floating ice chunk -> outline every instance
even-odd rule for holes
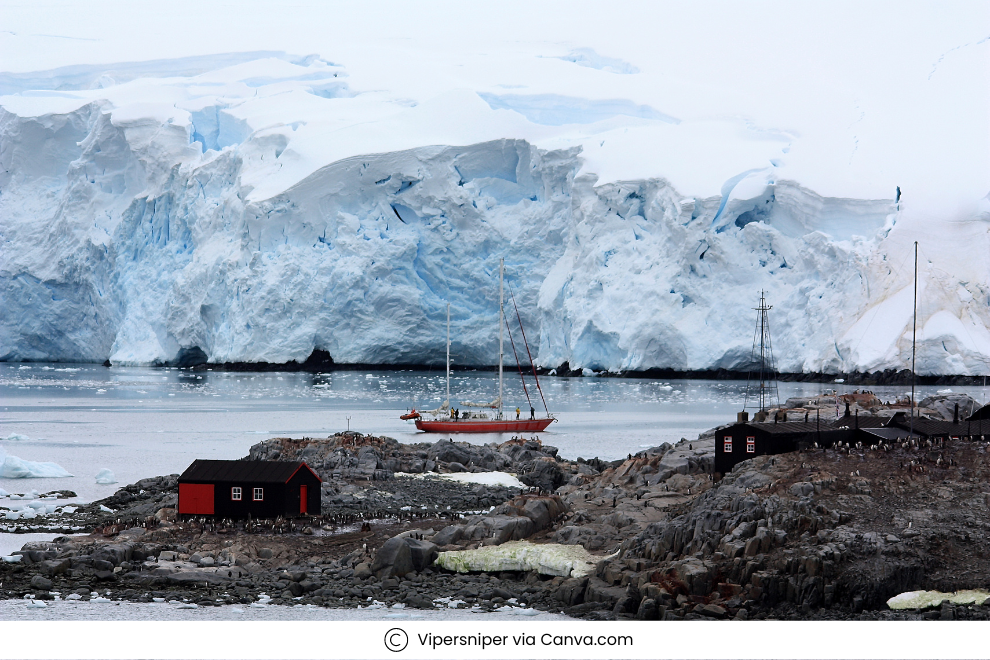
[[[77,593],[74,593],[67,595],[65,599],[68,601],[72,601],[81,600],[83,596]]]
[[[27,461],[15,456],[9,455],[0,447],[0,478],[60,478],[73,476],[60,466],[52,462],[39,462]]]
[[[114,510],[101,504],[100,507],[100,511],[109,513],[113,513],[115,511]]]
[[[251,604],[250,607],[255,608],[267,608],[267,601],[259,601],[261,602],[256,602]]]
[[[162,603],[166,602],[166,599],[161,597],[154,597],[153,596],[152,601],[158,603]]]
[[[12,433],[2,439],[8,442],[27,441],[31,439],[28,436],[16,433]]]
[[[48,607],[44,601],[33,600],[27,604],[27,608],[32,609],[39,609]]]
[[[178,609],[197,609],[199,608],[198,604],[194,603],[182,603],[175,608]]]
[[[108,603],[112,602],[111,599],[104,597],[93,597],[90,602],[95,603]]]
[[[98,484],[105,485],[117,483],[114,472],[107,468],[103,468],[97,473],[96,478],[96,483]]]
[[[520,616],[535,616],[539,614],[539,611],[532,608],[515,607],[510,605],[506,605],[494,610],[497,612],[505,613]]]
[[[244,613],[244,609],[237,607],[233,607],[231,610],[233,613],[242,614]]]
[[[10,495],[11,494],[1,488],[0,489],[0,497],[6,497]]]

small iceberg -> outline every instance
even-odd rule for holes
[[[58,464],[51,462],[41,462],[27,461],[15,456],[9,455],[0,447],[0,478],[18,479],[23,478],[60,478],[73,476]]]
[[[16,433],[12,433],[1,440],[8,442],[21,442],[31,440],[28,436]]]
[[[96,474],[96,483],[103,485],[115,484],[117,481],[113,472],[107,468],[103,468]]]

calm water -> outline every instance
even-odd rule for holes
[[[422,433],[397,417],[411,407],[434,408],[445,398],[443,372],[382,371],[376,372],[335,372],[330,374],[194,372],[173,369],[105,367],[93,365],[37,364],[24,365],[0,363],[0,443],[7,454],[27,460],[56,462],[75,476],[61,479],[0,479],[0,487],[8,491],[71,489],[87,500],[111,495],[118,485],[96,485],[95,476],[102,467],[112,469],[121,485],[154,475],[182,472],[194,458],[236,459],[246,455],[251,445],[272,436],[324,436],[347,428],[394,437],[402,442],[433,442],[442,436]],[[560,420],[539,436],[544,442],[559,447],[562,456],[614,459],[666,441],[672,442],[733,420],[743,403],[745,381],[720,381],[548,377],[540,380],[549,408]],[[492,372],[457,373],[452,380],[452,401],[494,399],[498,382]],[[528,408],[517,373],[506,372],[506,408]],[[780,383],[780,398],[820,393],[819,384]],[[881,398],[896,398],[906,387],[873,388]],[[457,438],[482,443],[506,439],[496,435],[474,435]],[[953,387],[983,402],[983,388]],[[543,411],[536,390],[529,384],[536,408]],[[936,387],[922,387],[919,396],[935,392]],[[8,439],[13,433],[28,439]]]

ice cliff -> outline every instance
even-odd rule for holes
[[[431,103],[371,105],[333,62],[261,56],[244,63],[223,60],[219,69],[186,61],[182,80],[144,71],[106,82],[97,70],[62,72],[59,90],[29,93],[50,76],[0,77],[0,208],[0,360],[105,361],[120,364],[165,363],[204,354],[211,362],[304,360],[317,348],[343,363],[442,363],[447,301],[451,306],[454,361],[465,365],[497,362],[497,275],[500,256],[540,365],[613,370],[744,368],[750,356],[759,291],[767,291],[777,366],[786,371],[902,369],[910,363],[911,269],[894,199],[828,198],[796,181],[763,152],[780,152],[783,138],[773,136],[755,147],[754,165],[700,196],[663,175],[603,180],[588,170],[589,141],[571,144],[554,131],[560,126],[592,125],[609,135],[625,122],[637,130],[682,131],[677,119],[639,104],[570,102],[566,99],[452,92]],[[923,261],[919,319],[920,373],[984,373],[990,351],[988,274]],[[973,229],[971,246],[986,248],[986,231]],[[387,131],[365,128],[367,118],[385,118]],[[986,211],[966,226],[986,225]]]

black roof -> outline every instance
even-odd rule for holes
[[[861,428],[880,428],[888,426],[891,420],[891,416],[864,415],[860,416],[854,415],[840,417],[829,424],[834,428],[841,428],[845,427],[850,429]]]
[[[990,420],[963,421],[958,423],[954,423],[950,421],[934,420],[926,418],[916,417],[913,421],[913,429],[916,433],[926,436],[951,436],[984,435],[990,434]],[[897,418],[895,425],[903,429],[908,429],[912,426],[910,420],[906,418]]]
[[[987,404],[978,409],[967,419],[970,420],[990,419],[990,404]]]
[[[823,432],[830,432],[838,430],[823,422],[820,427],[814,421],[802,422],[761,422],[760,423],[752,422],[734,425],[748,427],[772,434],[801,434],[814,433],[819,431]]]
[[[919,438],[918,433],[911,434],[907,429],[903,429],[899,427],[889,427],[875,428],[867,427],[861,429],[864,433],[887,440],[896,440],[909,438]]]
[[[179,482],[240,482],[263,483],[286,483],[301,467],[307,469],[320,479],[304,462],[294,461],[205,460],[197,459],[180,475]]]

